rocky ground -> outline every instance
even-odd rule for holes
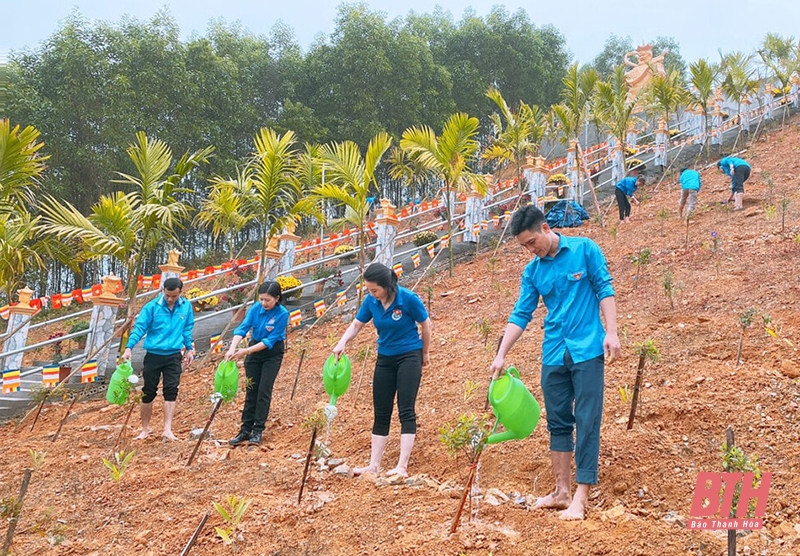
[[[787,555],[800,553],[800,506],[798,406],[800,402],[800,328],[798,262],[800,255],[800,133],[795,120],[786,131],[767,134],[744,154],[755,169],[746,187],[745,210],[737,213],[719,202],[727,197],[728,180],[715,170],[704,171],[700,211],[687,227],[677,218],[678,187],[673,183],[650,184],[631,224],[601,227],[596,221],[565,233],[590,236],[604,248],[615,283],[624,357],[607,365],[600,484],[592,490],[587,520],[565,523],[553,513],[528,509],[530,498],[546,494],[552,483],[544,420],[528,439],[489,446],[482,457],[478,480],[480,494],[455,535],[448,532],[467,473],[465,460],[450,457],[438,438],[439,428],[463,414],[483,412],[490,359],[516,296],[521,271],[530,256],[512,241],[501,246],[494,261],[486,252],[457,266],[453,278],[443,270],[415,285],[424,299],[430,285],[435,326],[431,366],[426,368],[418,400],[419,430],[408,481],[369,477],[356,479],[333,471],[333,465],[363,465],[368,459],[371,422],[370,373],[376,335],[368,326],[350,350],[372,346],[361,388],[361,364],[355,364],[352,387],[338,402],[339,413],[329,431],[322,431],[334,461],[313,463],[302,502],[296,501],[311,433],[301,423],[326,401],[320,378],[322,363],[347,324],[342,316],[290,336],[290,348],[277,382],[265,444],[230,449],[224,441],[237,432],[242,397],[221,409],[194,463],[186,466],[194,445],[189,433],[203,426],[211,410],[213,360],[184,374],[175,428],[182,440],[166,444],[155,438],[136,443],[130,440],[139,427],[136,415],[121,442],[136,452],[121,480],[113,482],[103,460],[110,459],[127,411],[98,399],[78,403],[55,443],[50,440],[67,408],[64,402],[46,406],[32,433],[29,421],[0,428],[0,499],[5,507],[17,495],[25,467],[32,466],[30,451],[47,452],[43,465],[34,471],[14,540],[13,554],[116,554],[179,555],[204,514],[211,514],[190,554],[293,555],[383,554],[556,555],[720,555],[725,553],[725,534],[685,529],[698,471],[722,471],[720,450],[728,425],[735,431],[736,443],[773,475],[764,529],[739,532],[739,554]],[[542,310],[509,356],[538,400]],[[638,360],[635,344],[655,340],[661,358],[647,365],[634,428],[625,430],[630,404],[623,392],[632,390]],[[211,503],[224,501],[228,494],[252,500],[229,547],[214,531],[227,525]],[[741,364],[736,361],[742,314],[753,308],[752,324],[744,334]],[[390,468],[399,453],[396,423],[384,463]],[[290,399],[301,348],[307,348],[294,399]],[[630,261],[649,248],[651,260],[638,268]],[[672,301],[666,294],[663,280],[668,271],[674,280]],[[466,380],[479,383],[475,396],[465,398]],[[161,399],[156,400],[155,425],[161,425]],[[424,273],[403,277],[409,287]],[[764,315],[769,315],[772,335],[764,327]],[[610,207],[608,221],[613,224],[617,207]],[[770,187],[762,172],[770,173],[775,186]]]

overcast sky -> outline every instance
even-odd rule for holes
[[[629,35],[636,45],[659,36],[672,36],[680,43],[682,56],[690,63],[702,57],[718,60],[718,50],[752,52],[767,32],[788,36],[800,32],[800,0],[673,0],[665,2],[639,2],[616,0],[573,0],[569,2],[547,1],[442,0],[432,3],[419,0],[370,0],[363,3],[391,18],[405,15],[412,10],[418,13],[431,13],[436,3],[451,13],[456,22],[460,20],[466,6],[472,6],[478,15],[486,16],[494,5],[503,5],[510,13],[522,8],[528,13],[531,22],[538,26],[552,24],[562,32],[575,60],[588,63],[600,51],[610,34]],[[75,0],[0,0],[2,31],[0,35],[0,56],[10,51],[36,47],[56,30],[63,19],[76,7],[87,19],[116,22],[124,13],[146,21],[165,5],[180,26],[182,38],[187,39],[194,33],[204,34],[211,19],[220,18],[228,22],[240,21],[254,34],[267,34],[278,19],[293,28],[298,42],[305,51],[318,34],[330,35],[340,2],[333,0],[181,0]]]

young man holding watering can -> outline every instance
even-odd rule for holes
[[[162,295],[144,305],[135,323],[122,356],[123,361],[130,360],[132,348],[145,336],[144,347],[146,353],[143,364],[143,396],[141,404],[142,432],[135,440],[143,440],[149,436],[153,401],[156,395],[159,383],[163,375],[162,393],[164,398],[164,428],[162,436],[169,440],[177,440],[171,429],[171,424],[175,409],[182,368],[182,361],[188,365],[193,361],[192,334],[194,322],[193,309],[189,301],[181,297],[183,282],[177,278],[169,278],[163,282]],[[183,356],[180,352],[185,348]]]
[[[517,241],[535,257],[526,267],[521,278],[520,295],[511,314],[497,355],[490,368],[496,381],[502,374],[506,355],[530,322],[541,297],[548,311],[544,321],[541,382],[550,441],[551,458],[556,484],[553,492],[537,500],[535,507],[561,509],[560,518],[569,520],[584,519],[590,486],[598,483],[598,465],[604,382],[604,357],[612,360],[620,355],[620,343],[618,338],[614,292],[604,256],[597,244],[587,238],[563,236],[552,231],[540,210],[531,205],[521,208],[511,217],[510,230]],[[577,488],[573,497],[571,487],[572,451],[575,451]],[[600,313],[607,327],[604,331]],[[573,443],[573,430],[577,441]]]
[[[355,337],[365,324],[372,319],[378,334],[378,355],[374,370],[373,387],[374,420],[372,432],[370,463],[367,467],[354,468],[352,474],[379,473],[381,460],[387,443],[395,397],[401,426],[399,462],[387,475],[407,476],[407,467],[414,444],[416,432],[415,402],[421,379],[423,366],[428,364],[431,333],[430,321],[427,311],[422,302],[414,292],[398,286],[396,273],[381,263],[372,263],[364,273],[364,285],[369,294],[364,299],[358,313],[333,350],[337,360],[344,352],[348,342]]]
[[[284,344],[289,315],[288,310],[281,305],[282,292],[280,284],[274,281],[266,281],[258,287],[259,301],[249,309],[242,323],[235,330],[231,345],[225,356],[226,361],[244,358],[245,371],[248,382],[239,433],[228,442],[235,447],[246,441],[254,445],[260,445],[270,409],[273,387],[282,363],[284,354]],[[242,339],[249,331],[252,338],[248,347],[237,349]]]

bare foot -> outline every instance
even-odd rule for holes
[[[147,430],[142,430],[142,431],[138,436],[133,439],[136,440],[143,440],[149,437],[151,431]]]
[[[407,470],[398,466],[386,472],[386,476],[390,476],[397,475],[407,478],[408,476]]]
[[[162,434],[162,438],[171,441],[176,441],[179,439],[171,432],[173,431],[164,431]]]
[[[379,474],[379,468],[370,465],[370,466],[361,467],[352,469],[353,476],[358,476],[366,473]]]
[[[555,492],[543,497],[537,498],[533,508],[548,509],[556,509],[565,510],[570,506],[571,498],[569,494],[559,494]]]
[[[585,507],[583,502],[576,498],[575,497],[569,507],[563,511],[559,513],[559,518],[563,520],[581,520],[585,519]]]

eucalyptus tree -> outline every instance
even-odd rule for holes
[[[499,90],[495,88],[490,88],[485,95],[494,102],[500,112],[494,112],[490,116],[494,129],[495,136],[490,146],[480,155],[485,159],[498,161],[503,165],[513,164],[515,178],[520,188],[524,187],[521,168],[527,156],[537,156],[546,130],[546,124],[544,115],[539,107],[520,101],[517,110],[512,110],[508,105]]]
[[[419,162],[437,175],[444,183],[445,204],[448,218],[448,232],[450,240],[449,259],[449,270],[452,277],[454,265],[453,258],[453,216],[451,208],[451,193],[462,192],[473,190],[484,195],[489,188],[483,175],[472,170],[470,163],[474,158],[480,146],[477,140],[479,120],[464,113],[457,113],[452,115],[444,125],[441,135],[437,136],[431,127],[425,126],[411,127],[404,132],[400,144],[401,148],[418,158]]]

